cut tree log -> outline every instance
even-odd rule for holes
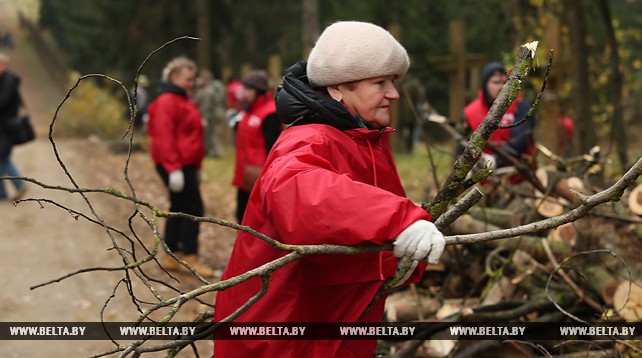
[[[574,176],[566,179],[567,185],[572,189],[580,193],[586,193],[586,189],[584,183],[580,178]]]
[[[642,282],[638,281],[629,282],[628,280],[619,284],[613,297],[613,306],[617,313],[625,320],[639,322],[642,318]]]
[[[490,223],[478,220],[469,215],[462,215],[450,225],[448,227],[445,231],[450,234],[461,235],[471,234],[490,231],[500,230],[502,228],[497,226]]]
[[[585,192],[585,188],[584,184],[582,180],[576,177],[570,177],[568,178],[560,179],[555,185],[554,189],[554,193],[562,198],[563,198],[576,205],[581,204],[581,200],[573,191],[580,193]]]
[[[521,240],[505,240],[489,241],[479,244],[488,249],[500,247],[511,251],[517,248],[526,252],[531,256],[538,260],[544,260],[547,258],[546,253],[541,243],[545,238],[534,236],[526,235],[521,237]],[[497,226],[475,219],[467,214],[460,217],[447,228],[444,232],[449,235],[463,235],[498,230]],[[553,252],[556,256],[565,257],[571,253],[571,247],[568,242],[560,241],[551,241],[550,245]]]
[[[454,350],[457,345],[458,340],[447,339],[444,337],[449,337],[451,333],[447,329],[432,336],[433,339],[424,342],[423,347],[428,357],[447,357]]]
[[[584,183],[580,178],[572,176],[570,177],[566,177],[567,173],[560,172],[550,167],[543,167],[536,170],[536,175],[539,180],[550,192],[548,193],[542,193],[538,191],[534,191],[536,196],[541,197],[547,194],[561,197],[574,204],[578,205],[582,202],[571,190],[581,193],[585,193],[586,191]]]
[[[552,198],[548,197],[541,198],[537,198],[535,203],[538,213],[542,216],[546,218],[556,217],[564,213],[564,206],[556,200]]]
[[[504,300],[510,299],[515,291],[516,287],[507,276],[503,276],[493,284],[486,295],[482,301],[482,305],[493,305],[498,303]]]
[[[456,298],[454,299],[449,299],[445,300],[443,304],[435,314],[435,318],[440,319],[445,319],[452,316],[456,314],[460,314],[461,316],[465,316],[469,315],[473,313],[471,306],[477,306],[479,303],[478,299],[474,298],[469,298],[465,299],[461,298]]]
[[[539,180],[543,187],[548,188],[549,182],[549,177],[548,172],[554,170],[554,167],[541,167],[537,169],[535,174],[538,180]],[[540,194],[544,194],[546,193],[542,193]]]
[[[592,290],[598,294],[607,305],[612,305],[614,302],[614,295],[616,290],[620,283],[618,279],[604,267],[602,262],[597,263],[587,259],[582,265],[581,273],[584,278],[586,283]]]
[[[501,228],[508,228],[518,226],[522,224],[523,216],[522,214],[516,211],[503,209],[492,207],[472,207],[466,212],[474,218]]]
[[[570,223],[564,224],[556,228],[549,231],[548,236],[549,241],[560,241],[568,243],[571,247],[575,246],[577,237],[577,231],[575,228],[574,223]]]
[[[387,298],[385,305],[386,317],[389,322],[408,322],[417,320],[421,317],[428,317],[434,314],[440,307],[440,302],[435,299],[424,299],[418,300],[409,290],[394,293]]]
[[[631,211],[632,212],[637,215],[642,215],[642,184],[640,184],[633,189],[629,195],[628,204]]]

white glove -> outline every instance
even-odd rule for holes
[[[426,257],[429,264],[437,264],[445,246],[445,241],[442,233],[437,229],[433,223],[425,220],[418,220],[410,225],[397,236],[393,243],[394,248],[392,253],[398,258],[404,257],[416,260],[421,260]]]
[[[170,191],[178,193],[183,191],[184,185],[185,184],[183,171],[179,169],[180,170],[175,170],[169,173],[169,187]]]

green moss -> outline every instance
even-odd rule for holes
[[[453,191],[457,189],[460,185],[460,182],[456,181],[452,181],[452,182],[448,184],[448,190],[452,190]]]
[[[442,202],[434,203],[430,209],[430,213],[433,218],[437,218],[443,214],[446,210],[447,209],[448,201],[444,201]]]

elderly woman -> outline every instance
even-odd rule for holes
[[[389,128],[391,104],[400,97],[393,82],[407,72],[409,61],[406,51],[387,31],[373,24],[361,22],[337,22],[326,28],[311,52],[307,63],[299,62],[288,70],[277,95],[277,114],[287,126],[272,149],[262,172],[251,194],[244,224],[285,244],[304,245],[349,245],[394,243],[394,250],[345,255],[321,255],[307,256],[274,272],[266,295],[237,318],[235,322],[378,322],[383,318],[384,300],[379,300],[370,311],[364,312],[386,279],[394,276],[399,257],[437,262],[444,248],[443,236],[429,220],[429,214],[406,198],[386,138],[393,130]],[[250,340],[242,343],[222,340],[215,342],[215,356],[315,356],[324,357],[349,356],[370,357],[374,355],[376,339],[317,341]],[[251,235],[240,232],[223,279],[233,277],[288,254]],[[218,293],[214,320],[224,319],[254,296],[261,288],[261,279],[255,278]],[[405,284],[418,281],[426,266],[420,263]]]
[[[205,211],[199,187],[199,175],[204,155],[203,130],[201,115],[195,103],[191,98],[195,83],[196,65],[192,60],[184,57],[177,57],[169,62],[163,70],[162,81],[158,87],[158,96],[149,106],[149,121],[148,132],[151,142],[151,155],[156,165],[157,172],[169,190],[170,212],[179,212],[201,217]],[[207,277],[213,276],[213,270],[198,263],[198,246],[199,224],[188,219],[174,217],[168,219],[166,223],[164,239],[169,249],[201,275]],[[188,272],[186,268],[169,256],[165,256],[161,263],[166,270],[180,270]]]

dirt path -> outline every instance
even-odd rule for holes
[[[0,320],[5,321],[95,321],[102,304],[109,295],[119,278],[119,274],[102,273],[79,276],[63,282],[33,290],[29,288],[83,267],[118,264],[118,258],[106,251],[108,243],[103,239],[104,233],[98,226],[75,220],[65,211],[49,206],[42,209],[35,203],[26,203],[14,207],[10,202],[1,202],[0,209],[3,219],[0,224],[2,268],[0,300]],[[24,176],[28,176],[53,185],[69,185],[55,159],[49,142],[44,133],[55,103],[62,99],[62,95],[47,78],[42,67],[35,63],[29,48],[23,48],[22,35],[15,26],[15,22],[10,23],[18,46],[11,52],[13,70],[22,77],[22,92],[30,112],[38,127],[39,137],[36,142],[15,148],[12,157]],[[55,357],[85,356],[110,348],[109,342],[83,341],[0,341],[0,357],[32,357],[45,355]],[[27,197],[38,198],[49,198],[67,207],[84,208],[83,198],[60,192],[46,191],[30,184]],[[75,151],[69,151],[68,142],[59,142],[62,152],[81,181],[86,179],[81,170],[82,162]],[[2,2],[3,21],[10,13],[11,2]]]
[[[64,281],[32,290],[31,287],[83,268],[94,267],[116,267],[123,264],[115,250],[108,250],[112,245],[109,238],[101,227],[83,220],[76,220],[66,211],[47,204],[42,208],[35,202],[20,203],[16,208],[10,202],[0,202],[0,241],[1,272],[0,281],[0,322],[64,322],[68,321],[89,322],[99,321],[101,309],[124,274],[117,272],[97,272],[78,275]],[[51,81],[17,27],[16,8],[30,2],[0,1],[0,24],[13,30],[17,46],[11,53],[13,70],[22,77],[22,93],[38,128],[39,138],[34,142],[14,148],[12,159],[24,176],[52,185],[70,186],[70,182],[56,160],[46,134],[52,114],[64,95]],[[76,180],[84,187],[101,187],[111,180],[104,177],[111,162],[106,158],[110,155],[104,144],[85,140],[57,139],[57,144],[63,160]],[[6,341],[0,341],[0,357],[77,357],[90,356],[113,348],[113,343],[106,341]],[[45,190],[30,183],[27,198],[46,198],[72,209],[91,214],[81,196],[59,191]],[[110,306],[105,319],[112,321],[131,321],[138,315],[122,285]],[[106,217],[126,220],[132,211],[107,200],[93,200],[98,213]],[[211,355],[210,342],[199,342],[202,356]],[[180,289],[194,288],[194,283],[188,280]],[[152,275],[162,275],[159,269],[151,268]],[[149,187],[159,186],[155,177]],[[161,294],[171,295],[171,291],[160,289]],[[141,288],[141,284],[135,282],[135,289]]]

